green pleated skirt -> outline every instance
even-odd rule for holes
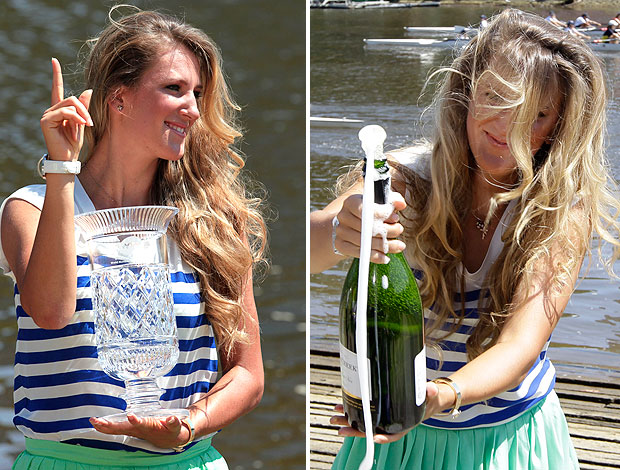
[[[26,450],[18,456],[13,466],[13,470],[157,470],[229,470],[226,462],[216,449],[212,447],[210,438],[202,440],[190,448],[181,453],[172,455],[158,455],[140,451],[134,452],[99,449],[51,441],[26,438]]]
[[[544,400],[510,422],[494,426],[457,430],[440,429],[419,425],[397,442],[388,444],[375,444],[375,457],[373,469],[384,470],[578,470],[579,466],[569,433],[565,417],[556,394],[553,390]],[[357,470],[366,452],[365,438],[346,438],[334,462],[332,470]]]

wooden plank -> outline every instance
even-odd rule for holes
[[[612,442],[620,444],[620,433],[617,428],[616,428],[602,424],[595,424],[588,422],[587,424],[570,421],[568,421],[568,426],[571,436]]]
[[[565,375],[557,377],[556,390],[567,419],[569,429],[582,470],[605,470],[620,469],[620,379],[611,379],[607,382],[569,377]],[[339,362],[337,353],[312,350],[310,357],[310,387],[309,391],[310,409],[310,470],[329,470],[343,439],[337,433],[337,427],[329,424],[329,420],[334,413],[332,408],[341,401]]]

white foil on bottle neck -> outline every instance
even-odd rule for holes
[[[386,186],[387,203],[383,204],[379,204],[375,203],[374,211],[373,232],[373,237],[380,236],[382,237],[382,247],[383,253],[387,254],[389,250],[388,240],[387,235],[388,227],[384,222],[394,211],[394,201],[398,198],[391,190],[391,177],[389,172],[381,174],[374,170],[374,174],[375,181],[379,181],[385,179],[389,180]],[[374,168],[374,161],[373,163],[373,170]]]
[[[382,146],[386,136],[385,130],[379,126],[371,125],[360,129],[359,136],[366,155],[366,174],[364,180],[362,211],[362,220],[359,264],[356,315],[356,346],[359,383],[363,384],[370,383],[370,372],[367,359],[367,311],[368,283],[371,247],[375,220],[374,183],[377,172],[374,166],[375,156],[382,156]],[[366,454],[359,466],[359,470],[369,470],[373,467],[374,453],[373,425],[370,404],[370,388],[361,385],[361,395],[366,441]]]

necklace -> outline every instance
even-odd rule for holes
[[[480,219],[476,214],[472,212],[473,217],[474,215],[475,221],[475,225],[477,229],[481,232],[481,239],[483,239],[484,240],[488,232],[488,227],[484,222],[484,220]]]
[[[110,201],[113,203],[114,207],[121,207],[121,204],[112,196],[110,194],[93,176],[91,173],[88,165],[85,165],[84,170],[85,170],[83,173],[87,174],[89,179],[103,192],[105,197]]]

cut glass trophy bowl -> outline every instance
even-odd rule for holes
[[[128,413],[143,417],[164,418],[170,416],[186,417],[190,415],[186,409],[167,409],[162,407],[159,399],[162,393],[155,379],[168,373],[177,362],[179,351],[167,253],[166,232],[169,222],[178,213],[178,208],[163,206],[139,206],[95,211],[75,216],[75,223],[86,239],[91,270],[90,275],[95,326],[95,334],[99,363],[106,374],[125,383],[125,392],[122,396],[127,405],[125,412],[103,417],[112,422],[125,421]]]

